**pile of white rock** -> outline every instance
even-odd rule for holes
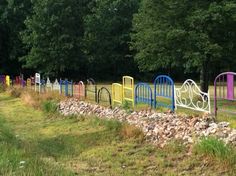
[[[146,140],[158,145],[163,146],[173,139],[182,140],[186,145],[194,143],[198,139],[204,136],[214,136],[222,140],[226,143],[229,143],[236,146],[236,129],[229,128],[229,122],[224,122],[216,123],[214,119],[209,116],[199,117],[195,117],[184,115],[178,115],[174,113],[158,113],[151,109],[139,111],[135,111],[130,113],[122,109],[117,107],[113,109],[108,108],[98,105],[92,104],[73,98],[63,101],[59,103],[59,110],[64,116],[71,115],[94,115],[100,118],[112,119],[116,119],[122,122],[126,122],[139,128],[143,130]]]

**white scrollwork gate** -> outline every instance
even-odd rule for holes
[[[186,80],[180,88],[176,88],[175,90],[175,94],[176,108],[179,106],[180,107],[186,108],[198,111],[206,112],[210,113],[211,112],[210,101],[210,96],[208,91],[208,93],[202,92],[195,82],[193,80],[189,79],[187,80]]]

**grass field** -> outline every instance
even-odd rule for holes
[[[0,175],[83,175],[148,175],[225,175],[232,175],[236,170],[235,165],[226,163],[219,157],[214,155],[212,156],[205,153],[192,152],[194,149],[187,148],[177,141],[173,141],[169,145],[162,149],[143,142],[141,133],[133,127],[114,121],[101,120],[94,117],[70,117],[64,118],[59,115],[52,118],[40,110],[37,110],[29,106],[24,105],[20,98],[14,98],[5,93],[0,93]],[[129,131],[133,129],[133,133]]]

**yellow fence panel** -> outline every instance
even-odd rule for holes
[[[6,86],[8,86],[9,88],[10,84],[10,76],[8,75],[6,75]]]
[[[112,105],[114,106],[116,104],[122,104],[123,97],[122,94],[122,85],[117,83],[113,83],[112,86]]]
[[[126,101],[131,102],[133,107],[134,107],[134,78],[129,76],[123,76],[123,100]]]
[[[28,78],[26,83],[27,87],[27,88],[31,88],[31,80],[32,79]]]

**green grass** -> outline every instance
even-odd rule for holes
[[[52,118],[48,119],[44,112],[23,105],[19,98],[10,97],[6,94],[0,94],[0,175],[87,175],[123,175],[131,176],[146,175],[201,175],[204,173],[206,175],[232,175],[235,171],[235,165],[226,169],[219,164],[215,164],[211,161],[207,161],[208,164],[204,163],[205,158],[200,155],[188,155],[189,149],[182,145],[182,142],[174,141],[162,149],[146,143],[142,139],[142,134],[139,130],[116,121],[103,120],[93,117],[84,117]]]
[[[56,101],[52,100],[47,100],[43,102],[42,103],[42,109],[45,113],[54,114],[57,112],[58,103]]]
[[[221,164],[225,164],[231,166],[232,166],[236,165],[236,150],[234,149],[230,146],[225,144],[224,142],[212,137],[210,138],[204,138],[196,145],[196,149],[195,149],[197,153],[202,154],[211,158],[218,160]]]

